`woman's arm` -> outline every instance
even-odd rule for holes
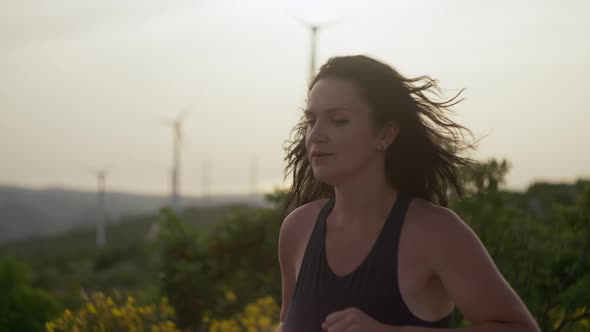
[[[430,213],[428,224],[429,228],[433,232],[428,232],[424,243],[429,243],[428,254],[428,261],[434,272],[441,280],[448,294],[466,319],[472,323],[472,327],[457,329],[436,329],[406,326],[401,329],[393,327],[385,330],[409,332],[438,332],[451,331],[478,332],[540,332],[540,328],[524,304],[516,293],[503,277],[477,235],[452,211],[444,208],[436,207]]]
[[[277,331],[282,331],[282,323],[285,318],[296,283],[297,273],[298,268],[296,263],[310,236],[318,213],[326,200],[322,200],[309,203],[294,210],[285,218],[281,225],[278,244],[278,254],[281,273],[282,285],[282,297],[280,315],[280,325]]]

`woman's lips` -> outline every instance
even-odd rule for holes
[[[333,154],[325,153],[314,153],[310,156],[312,156],[312,160],[315,161],[325,160],[326,159],[333,156]]]

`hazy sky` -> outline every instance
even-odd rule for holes
[[[78,0],[32,1],[0,0],[0,184],[40,187],[53,186],[93,189],[97,180],[90,170],[110,166],[109,189],[161,193],[169,191],[169,172],[172,156],[172,128],[163,126],[190,104],[192,110],[186,119],[181,191],[190,194],[203,193],[203,164],[209,160],[211,192],[248,192],[249,162],[255,155],[258,162],[258,187],[266,189],[282,185],[283,155],[282,147],[304,104],[309,62],[309,32],[288,13],[319,23],[345,18],[319,34],[318,60],[321,65],[329,56],[361,53],[380,58],[408,76],[426,74],[435,77],[451,93],[464,87],[467,100],[458,107],[455,119],[485,138],[474,157],[481,159],[492,157],[507,158],[514,164],[508,178],[509,187],[522,188],[536,179],[571,181],[578,177],[590,177],[590,109],[585,97],[589,96],[590,58],[590,1],[316,1],[218,1],[120,0],[82,1]]]

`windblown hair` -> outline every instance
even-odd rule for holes
[[[308,93],[320,79],[339,79],[353,82],[372,109],[376,126],[392,121],[399,126],[399,133],[386,152],[386,169],[388,181],[398,190],[446,207],[451,189],[460,197],[463,191],[459,173],[461,168],[473,166],[474,160],[459,155],[463,150],[476,148],[474,143],[464,143],[465,133],[472,134],[468,129],[456,123],[449,118],[450,108],[463,100],[458,98],[463,90],[459,91],[454,97],[444,100],[437,81],[427,76],[422,76],[407,79],[387,64],[366,56],[358,55],[331,58],[321,68],[309,86]],[[284,208],[285,214],[300,206],[317,199],[333,197],[334,193],[333,187],[315,179],[307,155],[305,140],[307,124],[303,116],[291,133],[291,138],[284,145],[286,156],[285,178],[292,174],[292,185],[287,193]],[[434,101],[434,97],[442,101]]]

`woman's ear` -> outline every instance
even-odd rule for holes
[[[396,122],[391,121],[383,125],[383,126],[380,132],[379,139],[380,139],[380,143],[378,144],[382,145],[386,150],[393,143],[397,136],[399,132],[399,126]]]

